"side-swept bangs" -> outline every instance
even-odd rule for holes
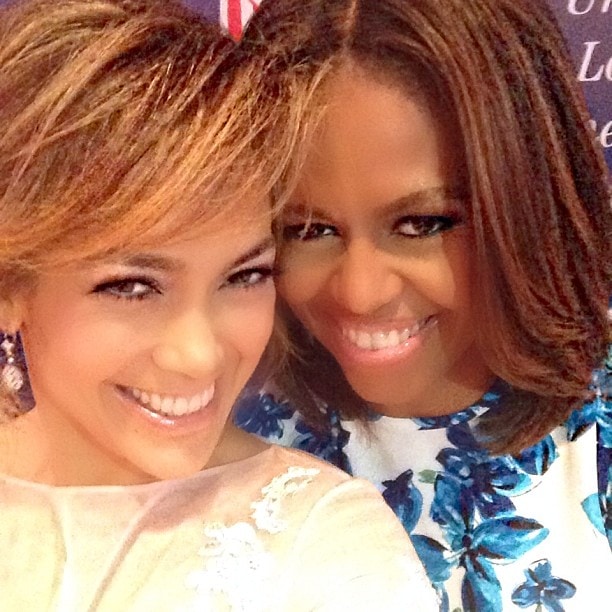
[[[0,249],[0,263],[5,281],[14,271],[26,272],[76,259],[96,257],[118,249],[138,248],[198,227],[248,199],[265,199],[282,173],[296,132],[281,119],[287,105],[265,93],[263,63],[238,61],[233,42],[213,26],[173,1],[59,1],[31,2],[8,10],[2,17],[0,63],[0,217],[3,233]]]

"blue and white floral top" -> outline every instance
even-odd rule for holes
[[[441,599],[441,610],[491,612],[503,610],[566,611],[592,612],[612,610],[612,362],[609,357],[605,367],[593,376],[594,398],[573,413],[565,424],[519,456],[491,456],[476,440],[471,430],[478,417],[491,408],[499,408],[513,389],[499,381],[475,405],[450,416],[422,419],[380,417],[373,421],[369,433],[353,422],[340,420],[330,409],[327,433],[315,435],[294,410],[276,394],[264,391],[241,399],[234,418],[240,426],[267,439],[310,452],[356,475],[375,483],[408,532]]]

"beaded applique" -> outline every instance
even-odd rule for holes
[[[229,526],[222,523],[208,523],[204,525],[205,544],[199,553],[205,560],[205,568],[192,573],[187,580],[187,586],[197,591],[199,606],[209,601],[214,594],[222,594],[226,597],[231,610],[235,612],[253,612],[264,609],[266,590],[261,588],[262,584],[271,577],[275,566],[272,555],[266,550],[258,535],[258,530],[272,535],[280,533],[286,529],[288,523],[280,517],[282,503],[284,499],[304,489],[320,471],[315,468],[290,467],[287,471],[274,478],[269,484],[262,488],[262,497],[251,504],[252,513],[249,518],[255,523],[241,521]]]

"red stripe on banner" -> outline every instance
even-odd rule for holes
[[[242,29],[241,0],[228,0],[227,8],[228,14],[228,29],[230,34],[234,39],[238,39],[241,35]]]

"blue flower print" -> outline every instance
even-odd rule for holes
[[[562,612],[564,608],[559,600],[572,598],[576,592],[575,586],[570,582],[552,575],[552,569],[550,563],[547,559],[542,559],[531,564],[525,572],[526,581],[517,588],[512,595],[512,600],[518,607],[525,608],[536,605],[536,611]]]
[[[607,448],[612,448],[612,372],[607,362],[602,368],[595,370],[590,388],[592,395],[592,399],[584,404],[581,408],[572,412],[566,424],[568,440],[573,441],[586,429],[596,422],[600,429],[599,434],[600,442]],[[609,348],[609,360],[612,355],[612,344]]]
[[[416,525],[421,514],[423,503],[423,498],[421,493],[413,482],[413,471],[408,469],[393,480],[388,480],[381,482],[385,489],[382,496],[402,523],[405,530],[409,533],[413,530]]]
[[[584,404],[583,408],[573,411],[566,423],[567,435],[568,440],[572,441],[576,439],[591,426],[596,423],[600,425],[600,437],[605,447],[612,448],[612,400],[607,400],[601,395],[597,394],[592,400]]]
[[[438,478],[435,485],[437,506],[432,518],[443,528],[448,548],[425,536],[413,535],[412,540],[430,578],[440,593],[443,588],[443,583],[455,567],[462,566],[465,570],[462,586],[462,600],[464,609],[482,612],[498,612],[501,608],[501,587],[493,565],[513,562],[535,547],[548,536],[548,530],[535,520],[515,515],[483,519],[479,522],[471,499],[457,482]]]
[[[600,445],[598,448],[598,479],[599,493],[595,499],[590,495],[583,503],[583,507],[591,521],[600,532],[600,528],[603,524],[603,531],[607,538],[612,551],[612,449],[605,448]],[[599,508],[600,518],[596,515]]]
[[[239,399],[234,410],[234,423],[246,431],[263,437],[280,439],[284,431],[283,421],[291,419],[294,413],[289,403],[284,401],[280,402],[275,399],[273,395],[267,393],[265,394],[248,395]]]
[[[480,447],[467,423],[449,428],[447,432],[448,440],[456,446],[442,449],[436,457],[444,470],[438,474],[437,480],[454,481],[461,489],[461,496],[465,502],[478,508],[484,518],[514,513],[515,506],[508,496],[520,494],[531,487],[531,478],[517,463],[514,459],[508,456],[491,456],[489,452]],[[437,493],[432,508],[432,513],[437,502]]]
[[[490,390],[483,395],[475,404],[465,409],[450,415],[444,415],[432,417],[413,418],[413,421],[423,430],[448,428],[452,426],[467,422],[484,413],[491,408],[495,408],[499,404],[503,393],[508,387],[507,383],[498,379],[493,385]]]
[[[422,535],[418,535],[411,534],[412,543],[424,567],[429,579],[436,590],[440,603],[440,612],[448,612],[449,606],[449,601],[448,594],[444,588],[444,584],[450,577],[454,568],[458,565],[459,561],[458,556],[438,542],[432,538]]]
[[[441,429],[472,420],[474,417],[479,415],[486,411],[486,408],[478,406],[473,406],[459,412],[449,415],[445,415],[433,417],[415,417],[412,419],[419,427],[422,430]]]
[[[558,449],[551,435],[544,438],[532,446],[524,450],[512,459],[522,470],[531,475],[541,476],[545,474],[553,463],[558,457]]]
[[[605,502],[604,498],[595,492],[582,501],[582,507],[593,526],[603,535],[605,535],[604,526],[604,516],[605,510],[604,506]]]
[[[350,437],[350,433],[342,428],[338,416],[334,411],[328,412],[329,420],[327,429],[323,431],[317,431],[313,429],[302,419],[298,419],[295,427],[297,435],[290,446],[312,454],[352,475],[352,470],[349,458],[343,450]]]

